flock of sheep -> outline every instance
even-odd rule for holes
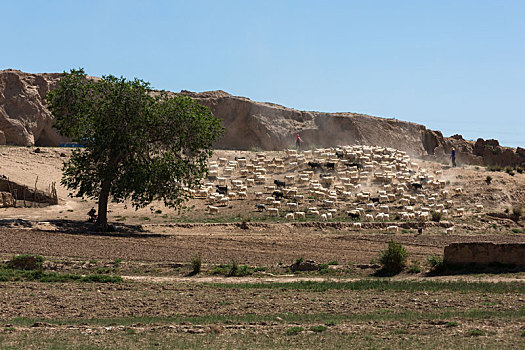
[[[207,201],[209,214],[218,214],[222,207],[235,205],[235,201],[244,200],[255,200],[255,209],[270,216],[279,216],[291,221],[299,219],[311,218],[315,220],[326,221],[337,216],[346,216],[354,220],[354,228],[360,228],[362,221],[377,222],[416,221],[423,222],[431,220],[433,216],[445,217],[453,215],[461,216],[465,214],[465,209],[456,207],[452,197],[463,192],[462,188],[449,189],[446,181],[442,179],[442,171],[438,170],[431,173],[412,162],[406,153],[392,148],[353,145],[334,148],[309,150],[300,152],[293,150],[286,150],[281,158],[272,158],[263,153],[258,153],[251,159],[237,157],[234,159],[222,158],[209,162],[208,180],[197,190],[193,191],[193,196]],[[398,226],[393,224],[386,229],[391,232],[397,232]],[[484,208],[479,204],[474,210],[480,211]]]

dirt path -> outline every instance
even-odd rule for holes
[[[249,283],[283,283],[306,282],[354,282],[363,280],[363,278],[344,278],[322,277],[315,277],[288,275],[281,275],[278,276],[242,277],[226,277],[216,276],[194,277],[150,276],[122,276],[123,280],[157,283],[203,283],[226,284]],[[435,276],[422,278],[420,277],[414,277],[403,275],[388,279],[394,281],[436,281],[451,282],[458,281],[477,282],[498,283],[523,282],[525,288],[525,276],[521,277],[485,276]]]

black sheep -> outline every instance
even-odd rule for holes
[[[319,169],[321,168],[321,164],[317,162],[314,162],[310,161],[306,164],[309,164],[307,165],[313,169]]]
[[[280,181],[276,179],[275,178],[274,183],[278,188],[281,187],[286,187],[286,183],[284,181]]]
[[[215,191],[220,194],[227,195],[228,193],[228,186],[226,186],[216,185],[217,190]]]
[[[284,197],[284,193],[278,190],[274,191],[273,190],[272,196],[275,197],[276,200]]]

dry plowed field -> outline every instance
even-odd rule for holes
[[[413,175],[430,174],[444,186],[415,192],[409,187],[407,193],[425,202],[414,204],[414,212],[447,208],[439,222],[422,218],[401,220],[402,213],[406,211],[401,195],[387,202],[389,218],[377,219],[384,209],[355,200],[356,191],[369,192],[372,198],[385,188],[383,182],[363,181],[347,201],[335,187],[346,182],[343,167],[333,173],[336,202],[309,191],[309,185],[293,184],[298,192],[282,199],[277,217],[256,209],[255,204],[276,205],[265,201],[272,193],[273,178],[284,182],[287,176],[294,176],[296,182],[307,165],[285,167],[283,172],[268,173],[266,183],[246,187],[247,199],[230,198],[227,205],[220,206],[205,198],[192,199],[180,213],[157,202],[146,208],[135,210],[127,203],[111,204],[109,218],[117,231],[106,233],[93,232],[86,221],[88,209],[97,205],[93,200],[70,198],[67,190],[59,185],[61,164],[68,154],[68,150],[45,148],[36,154],[32,148],[0,147],[0,174],[29,187],[45,188],[56,181],[60,205],[44,207],[19,201],[16,208],[0,208],[0,259],[2,263],[0,281],[0,348],[53,349],[174,348],[269,348],[496,348],[525,348],[525,273],[518,269],[504,270],[494,267],[474,270],[462,269],[436,275],[430,272],[429,257],[439,258],[448,243],[487,241],[501,243],[525,243],[524,220],[509,217],[513,210],[523,204],[525,196],[525,174],[487,171],[484,167],[466,166],[451,168],[443,164],[411,159],[416,169]],[[408,267],[394,277],[378,277],[378,258],[391,240],[401,243],[408,253]],[[12,272],[7,266],[10,259],[16,254],[39,254],[45,258],[41,271]],[[212,160],[242,158],[255,159],[257,152],[217,151]],[[303,259],[319,264],[315,271],[291,271],[290,264]],[[360,207],[374,219],[352,219],[346,213]],[[287,159],[284,152],[265,153],[267,159]],[[237,169],[226,181],[238,179],[248,184]],[[305,212],[305,218],[286,218],[287,213]],[[202,265],[199,273],[191,273],[198,257]],[[219,207],[218,213],[210,213],[209,205]],[[332,218],[321,219],[322,213],[333,213]],[[323,180],[315,172],[311,180]],[[397,226],[396,232],[388,231],[388,226]],[[320,215],[308,212],[314,206]],[[215,193],[216,179],[209,193]],[[263,192],[262,198],[256,198],[255,192]],[[448,195],[432,196],[445,190]]]

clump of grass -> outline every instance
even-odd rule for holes
[[[490,185],[493,179],[492,176],[488,175],[485,180],[485,182],[489,185]]]
[[[139,219],[145,221],[149,221],[152,219],[150,217],[144,216]]]
[[[513,168],[509,166],[508,166],[506,167],[505,168],[505,172],[510,175],[513,176],[515,175],[514,168]]]
[[[448,328],[455,327],[459,326],[459,323],[454,321],[449,321],[451,322],[448,322],[444,325]]]
[[[195,275],[201,272],[202,261],[200,255],[195,255],[191,260],[192,271],[191,272],[192,275]]]
[[[489,171],[495,172],[497,171],[501,171],[503,170],[501,166],[497,165],[490,165],[492,166],[488,166],[487,169]]]
[[[486,167],[486,170],[489,171],[493,172],[500,171],[501,171],[501,167],[500,166],[490,165]]]
[[[339,265],[339,262],[337,260],[333,260],[331,261],[330,261],[326,264],[331,265]]]
[[[472,329],[467,332],[466,335],[469,336],[481,336],[485,335],[485,332],[482,330],[475,328],[477,329]]]
[[[26,270],[42,270],[44,259],[42,256],[34,254],[24,254],[15,256],[7,262],[7,267],[11,269]]]
[[[437,211],[432,211],[431,214],[431,220],[435,222],[439,222],[440,221],[442,217],[442,213]]]
[[[230,269],[227,276],[229,277],[236,276],[238,275],[239,271],[239,267],[236,261],[234,260],[232,260],[232,265],[231,263]]]
[[[122,260],[121,258],[117,258],[113,261],[113,265],[116,267],[120,266],[121,262],[122,264]]]
[[[221,265],[214,266],[211,271],[211,274],[218,275],[227,275],[230,270],[230,266],[227,264],[219,264]]]
[[[314,332],[319,333],[323,332],[327,330],[327,327],[323,325],[315,325],[317,326],[312,326],[311,325],[310,330]]]
[[[388,243],[388,248],[384,251],[382,253],[379,260],[383,267],[383,271],[392,274],[396,274],[402,271],[405,267],[408,254],[405,248],[400,244],[394,241]]]
[[[285,332],[286,335],[295,335],[300,333],[304,331],[304,328],[299,326],[295,326],[295,327],[288,328]]]
[[[440,273],[442,272],[444,268],[444,264],[443,259],[441,256],[433,255],[427,257],[427,261],[430,266],[431,270],[430,272],[433,273]]]
[[[122,278],[120,276],[116,276],[101,274],[80,275],[78,274],[66,274],[54,272],[45,272],[41,270],[18,270],[0,269],[0,281],[4,282],[11,281],[34,281],[51,283],[66,282],[84,282],[89,283],[93,282],[98,283],[115,283],[122,282]]]
[[[512,211],[513,216],[517,218],[518,219],[522,216],[523,212],[523,208],[520,206],[513,206]]]
[[[233,259],[231,265],[229,265],[229,270],[227,274],[225,275],[228,277],[241,277],[250,275],[254,272],[253,271],[248,265],[241,265],[239,266],[237,262]]]
[[[409,266],[407,272],[411,274],[416,274],[421,272],[422,271],[420,265],[418,261],[413,261],[412,265]]]

